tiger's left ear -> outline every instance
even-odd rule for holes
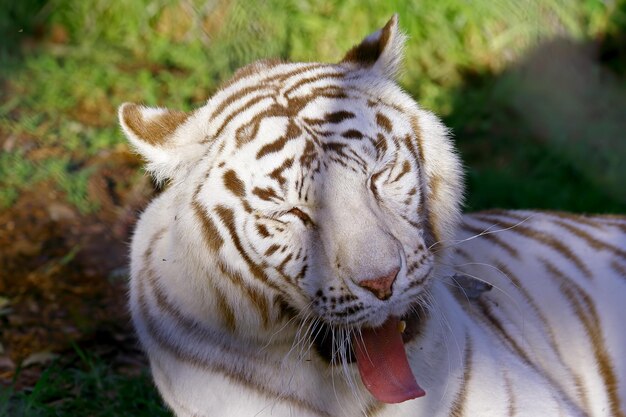
[[[384,27],[366,37],[360,44],[353,47],[343,58],[342,63],[351,63],[363,68],[367,68],[381,76],[388,78],[395,78],[399,70],[403,56],[403,49],[406,36],[398,30],[398,15],[394,14]]]
[[[159,181],[177,178],[204,153],[201,141],[203,137],[201,132],[193,121],[193,113],[174,111],[163,108],[153,108],[131,103],[124,103],[119,107],[118,114],[120,124],[124,133],[137,152],[147,161],[146,169]]]

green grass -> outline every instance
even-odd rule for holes
[[[400,81],[424,106],[444,116],[457,133],[465,129],[456,116],[480,90],[469,88],[458,94],[465,84],[468,71],[495,77],[541,41],[557,34],[582,42],[612,30],[623,17],[623,1],[611,6],[599,0],[502,1],[495,4],[489,0],[464,1],[446,0],[363,2],[354,0],[324,1],[207,2],[202,1],[142,0],[121,3],[98,0],[87,2],[75,0],[30,0],[26,2],[11,2],[0,20],[0,33],[16,41],[5,44],[1,52],[0,77],[8,83],[6,91],[0,94],[0,133],[32,140],[38,147],[60,147],[76,165],[96,154],[124,141],[116,126],[115,109],[123,100],[182,109],[198,106],[237,68],[257,58],[278,57],[294,60],[337,61],[350,46],[381,25],[394,11],[400,14],[401,25],[408,35],[405,69]],[[80,169],[61,176],[58,170],[45,171],[59,164],[38,161],[38,180],[51,178],[83,212],[98,210],[98,202],[86,203],[86,180],[91,172]],[[3,164],[0,168],[0,207],[9,207],[30,182],[8,178],[12,175]],[[493,194],[498,205],[502,204],[499,190],[473,186],[470,207],[487,207]],[[19,48],[20,42],[39,34],[39,46]],[[602,205],[572,206],[575,210],[603,210]],[[624,209],[626,202],[620,199],[619,204],[607,203],[607,210]],[[13,152],[11,158],[18,160],[29,156]],[[491,109],[494,118],[498,117],[498,107]],[[568,203],[557,202],[558,207],[568,208]],[[515,207],[526,205],[521,197]],[[480,139],[488,142],[494,139],[485,136]],[[482,193],[475,202],[474,193]]]
[[[147,372],[131,376],[111,371],[105,361],[91,356],[78,350],[80,360],[78,364],[62,364],[56,361],[46,369],[33,388],[16,392],[11,387],[0,391],[0,416],[23,417],[58,417],[62,416],[125,417],[149,416],[154,417],[168,417],[172,415],[162,404]]]
[[[626,2],[593,0],[505,0],[437,0],[370,2],[355,0],[276,0],[256,1],[141,0],[114,2],[106,0],[27,0],[1,3],[0,13],[0,57],[0,165],[0,209],[10,207],[24,191],[45,180],[65,193],[67,200],[84,213],[98,211],[99,202],[88,199],[87,185],[93,170],[85,161],[116,146],[125,146],[116,121],[116,107],[125,100],[186,110],[199,106],[238,68],[258,58],[277,57],[293,60],[337,62],[346,50],[398,12],[402,29],[408,34],[405,68],[399,81],[423,106],[441,115],[453,131],[467,168],[468,210],[496,207],[557,209],[584,212],[626,212],[626,196],[620,183],[626,176],[624,126],[626,55],[623,44],[626,22]],[[0,391],[0,415],[50,416],[152,416],[165,415],[147,375],[129,377],[107,370],[104,361],[89,357],[78,366],[52,365],[31,391]],[[604,62],[593,61],[581,76],[564,72],[562,67],[535,68],[533,56],[556,36],[569,39],[574,51],[584,51],[601,38]],[[43,149],[50,153],[34,158]]]

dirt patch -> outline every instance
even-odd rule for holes
[[[41,365],[57,355],[73,350],[76,346],[110,356],[114,362],[121,358],[124,363],[142,363],[130,326],[126,307],[127,257],[130,235],[138,214],[155,192],[149,179],[139,173],[140,161],[126,150],[119,150],[103,153],[85,163],[93,170],[88,188],[90,200],[97,202],[101,208],[95,214],[83,215],[66,201],[65,196],[49,182],[41,182],[22,195],[14,205],[0,214],[0,385],[7,385],[11,383],[21,363],[23,369],[18,374],[17,387],[28,386],[38,379]]]

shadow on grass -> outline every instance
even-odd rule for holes
[[[489,74],[466,74],[466,83],[454,92],[453,112],[444,120],[454,131],[457,144],[467,165],[468,198],[466,207],[470,211],[495,207],[548,209],[595,213],[626,212],[626,194],[623,183],[626,178],[626,116],[626,83],[600,59],[602,48],[592,43],[582,44],[563,39],[556,39],[543,44],[529,52],[525,57],[497,76]],[[618,54],[610,57],[610,67],[616,69],[624,68],[624,63],[615,61],[625,56]]]
[[[12,387],[0,392],[0,415],[16,417],[71,416],[118,417],[138,417],[142,416],[159,417],[171,416],[170,412],[163,407],[147,370],[141,372],[123,373],[111,370],[108,363],[101,358],[88,353],[75,346],[74,354],[66,355],[53,363],[46,369],[33,387],[17,392]]]
[[[0,3],[0,40],[0,61],[6,59],[9,54],[13,55],[19,53],[21,45],[21,40],[27,37],[36,38],[42,36],[43,25],[50,10],[51,2],[48,0],[25,0],[21,1],[9,1]]]

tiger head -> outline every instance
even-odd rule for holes
[[[194,217],[195,230],[201,230],[202,242],[182,242],[189,248],[189,257],[241,276],[244,281],[275,301],[269,303],[325,326],[351,329],[378,328],[391,317],[405,317],[414,311],[441,266],[441,247],[450,240],[459,216],[462,188],[461,167],[445,128],[434,115],[420,108],[394,81],[401,62],[404,38],[394,16],[386,25],[352,48],[338,64],[261,61],[242,68],[200,108],[189,113],[132,104],[121,105],[119,112],[122,128],[136,150],[147,160],[147,170],[159,180],[166,180],[181,217]],[[182,241],[200,236],[190,231],[177,234]]]

